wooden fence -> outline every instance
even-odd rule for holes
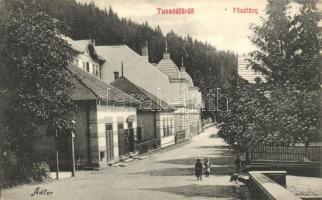
[[[268,162],[280,162],[293,163],[314,164],[321,164],[322,158],[322,147],[306,147],[302,146],[288,147],[284,147],[262,146],[254,146],[249,149],[248,154],[248,161],[252,162],[256,161],[263,162],[267,161]]]

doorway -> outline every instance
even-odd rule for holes
[[[106,140],[107,156],[107,162],[108,162],[114,159],[114,148],[113,131],[113,127],[111,123],[110,124],[106,124]]]

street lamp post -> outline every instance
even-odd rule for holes
[[[76,123],[73,119],[72,121],[73,127],[71,131],[71,146],[72,162],[72,177],[76,176],[75,175],[75,158],[74,143],[75,134],[74,129],[74,124],[76,124]]]

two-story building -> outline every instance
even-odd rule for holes
[[[70,80],[73,86],[70,91],[70,97],[77,103],[77,116],[74,120],[76,123],[74,128],[75,134],[75,156],[79,167],[105,167],[109,163],[117,161],[123,156],[129,155],[130,153],[135,151],[135,145],[137,138],[137,111],[136,107],[140,105],[139,101],[123,92],[115,87],[106,83],[100,79],[101,73],[101,66],[104,60],[97,55],[95,49],[95,42],[88,40],[74,41],[67,37],[63,38],[70,44],[76,54],[74,61],[67,69],[71,75]],[[52,137],[45,140],[39,140],[36,146],[43,156],[47,158],[51,166],[55,166],[55,148],[58,148],[60,152],[61,167],[64,168],[70,158],[68,144],[69,138],[59,138],[60,145],[55,146],[55,138]],[[67,134],[58,134],[62,136]],[[46,131],[38,131],[41,133]]]

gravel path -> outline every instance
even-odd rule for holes
[[[203,133],[194,137],[189,143],[170,150],[166,150],[148,155],[144,160],[138,160],[132,161],[127,167],[110,167],[97,171],[78,171],[75,178],[48,181],[42,184],[26,185],[6,190],[3,191],[3,197],[7,200],[42,199],[65,200],[83,200],[93,199],[98,200],[102,199],[107,200],[165,200],[169,199],[174,200],[188,199],[192,200],[211,199],[239,199],[234,190],[233,184],[229,182],[230,176],[234,169],[233,162],[234,158],[222,139],[217,137],[217,129],[214,127],[210,127]],[[197,181],[194,175],[194,163],[196,157],[209,158],[213,165],[212,174],[209,178],[203,177],[204,181]],[[37,187],[46,189],[53,194],[47,195],[30,196]]]

